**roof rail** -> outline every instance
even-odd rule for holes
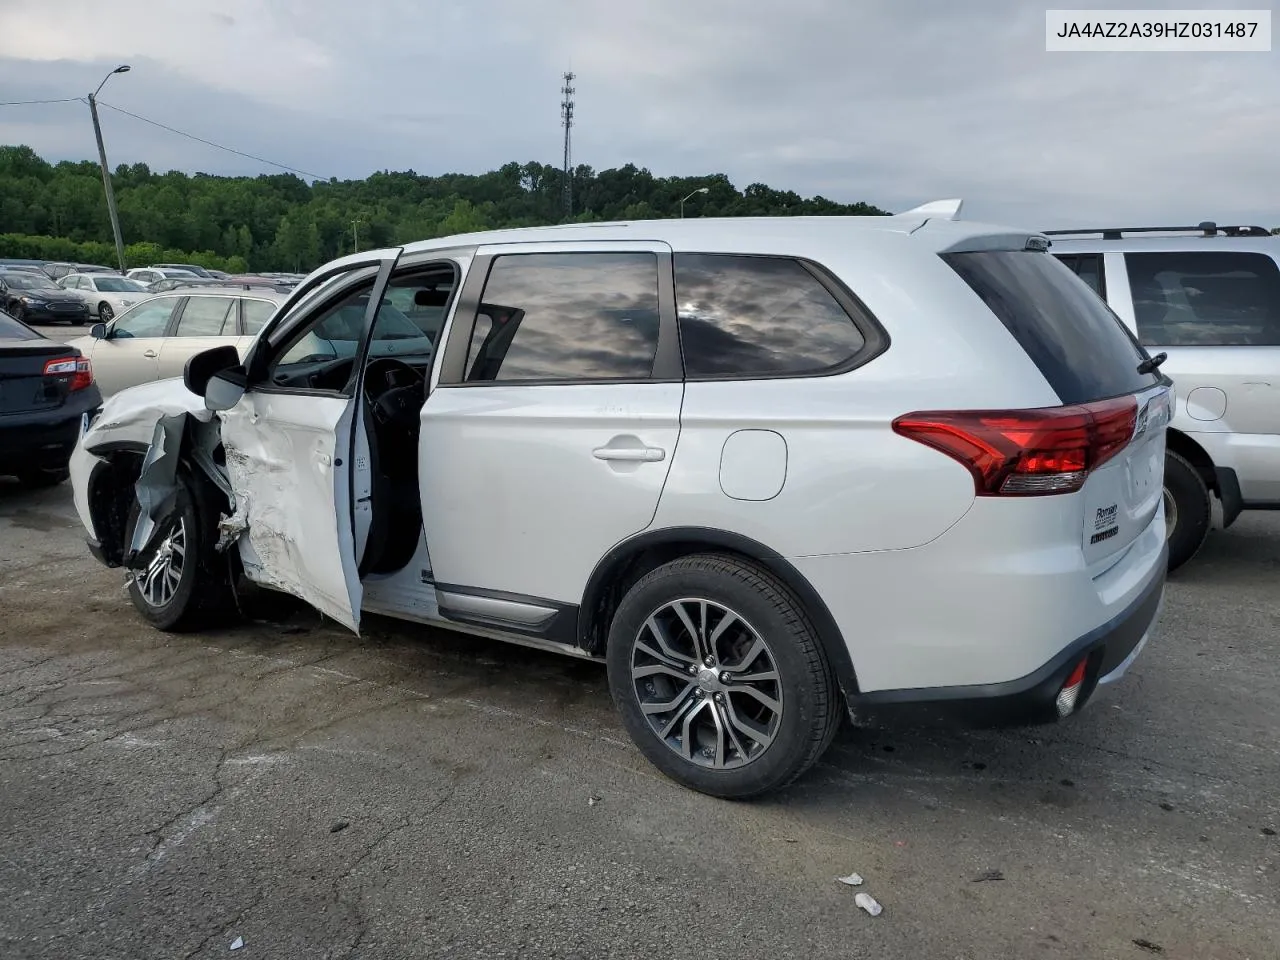
[[[1272,236],[1271,231],[1261,226],[1239,225],[1227,225],[1221,226],[1211,221],[1204,221],[1195,226],[1152,226],[1046,230],[1041,232],[1050,236],[1078,236],[1100,234],[1105,240],[1119,240],[1125,234],[1162,233],[1198,233],[1206,237],[1220,235],[1233,237],[1248,236]]]
[[[917,216],[950,220],[958,220],[963,203],[962,199],[956,198],[929,202],[903,212],[897,216]]]

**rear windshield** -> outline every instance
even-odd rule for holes
[[[980,251],[942,255],[944,259],[985,302],[1029,355],[1064,404],[1081,403],[1143,390],[1159,382],[1155,374],[1138,374],[1137,367],[1147,356],[1113,311],[1067,267],[1043,251]]]
[[[40,335],[6,313],[0,310],[0,340],[28,340],[41,339]]]

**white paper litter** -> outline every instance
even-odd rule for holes
[[[883,908],[873,897],[866,893],[858,893],[855,898],[856,905],[873,917],[880,915]]]
[[[863,884],[863,878],[855,872],[850,874],[849,876],[836,878],[838,882],[852,886],[859,886]]]
[[[230,945],[230,950],[234,951],[240,949],[244,946],[244,942],[242,937],[237,937]]]

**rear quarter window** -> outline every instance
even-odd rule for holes
[[[1137,368],[1147,356],[1127,328],[1087,284],[1050,254],[1038,251],[979,251],[943,254],[943,258],[996,315],[1034,363],[1064,404],[1082,403],[1140,391],[1160,382],[1155,374],[1139,374]]]
[[[1280,269],[1272,257],[1260,252],[1234,251],[1125,253],[1139,337],[1143,344],[1166,346],[1280,346]]]
[[[690,379],[789,377],[816,375],[839,370],[879,348],[883,341],[870,316],[849,298],[838,298],[816,272],[797,260],[783,257],[725,254],[677,253],[673,259],[680,337],[686,377]]]

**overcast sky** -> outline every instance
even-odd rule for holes
[[[106,86],[101,100],[195,134],[317,175],[358,178],[380,169],[477,173],[516,159],[560,163],[559,88],[565,68],[578,73],[574,160],[601,169],[633,162],[663,176],[726,172],[740,189],[752,182],[899,210],[930,199],[963,196],[968,218],[1033,226],[1217,220],[1280,226],[1280,54],[1045,53],[1044,9],[1071,4],[987,0],[483,0],[0,0],[0,101],[83,96],[118,62],[133,66]],[[111,164],[144,161],[154,168],[250,175],[273,170],[104,109],[103,122]],[[48,159],[92,159],[96,152],[85,105],[0,106],[0,143],[27,143]],[[1274,8],[1275,0],[1198,1],[1186,6]],[[1090,7],[1156,7],[1162,4],[1092,0]]]

